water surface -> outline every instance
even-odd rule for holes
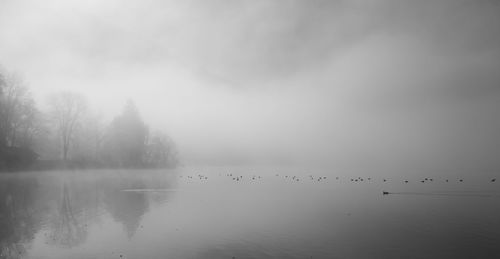
[[[428,258],[500,258],[500,186],[488,177],[475,177],[459,182],[459,178],[436,177],[421,184],[419,177],[378,176],[367,174],[363,176],[344,175],[318,170],[263,168],[220,168],[184,168],[173,171],[113,170],[43,172],[0,174],[0,258]],[[389,191],[390,195],[382,195],[382,191]]]

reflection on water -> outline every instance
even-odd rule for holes
[[[20,258],[27,252],[23,244],[32,240],[39,226],[37,205],[35,201],[36,195],[38,185],[36,179],[7,179],[0,182],[0,245],[1,249],[0,254],[1,258]]]
[[[79,244],[85,241],[87,235],[87,231],[81,220],[76,219],[81,215],[75,215],[72,207],[74,206],[71,201],[69,196],[67,184],[66,183],[63,185],[62,200],[61,198],[59,213],[55,214],[55,217],[51,221],[51,233],[48,237],[48,241],[53,244],[57,244],[63,246],[71,247]]]
[[[129,237],[133,236],[139,226],[141,216],[147,211],[149,206],[147,198],[144,193],[138,192],[120,192],[119,190],[115,190],[108,193],[104,200],[105,205],[108,210],[113,218],[117,221],[123,224]]]
[[[146,177],[129,172],[84,172],[80,175],[70,172],[48,173],[5,174],[0,176],[0,245],[1,249],[0,258],[23,258],[27,256],[27,247],[35,238],[35,234],[43,232],[43,238],[44,244],[62,248],[71,248],[82,244],[86,242],[91,225],[98,223],[103,215],[109,215],[117,222],[121,223],[128,236],[132,237],[139,226],[141,216],[148,210],[150,200],[143,192],[125,193],[120,190],[131,188],[144,188],[149,185],[158,188],[168,188],[174,182],[169,182],[164,173],[149,171]],[[150,199],[154,202],[161,202],[165,197],[161,199]]]
[[[213,168],[202,171],[186,169],[179,171],[101,171],[0,174],[0,258],[234,258],[489,258],[500,258],[500,189],[498,184],[484,180],[451,183],[437,180],[432,183],[420,184],[418,180],[406,183],[401,179],[387,177],[355,183],[347,176],[320,178],[316,175],[299,176],[291,172],[278,174],[272,169],[259,171],[246,168],[230,171]],[[389,195],[382,195],[382,190],[387,190]]]

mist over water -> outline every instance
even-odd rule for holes
[[[500,225],[500,81],[500,1],[437,0],[429,1],[393,0],[368,1],[172,0],[0,0],[0,259],[33,258],[500,258]]]
[[[412,179],[408,184],[399,178],[357,177],[354,183],[349,175],[327,176],[321,171],[308,172],[308,176],[297,176],[297,171],[282,168],[222,167],[189,167],[172,171],[108,170],[5,174],[0,176],[2,206],[1,234],[2,254],[5,258],[230,258],[467,258],[475,257],[494,258],[500,256],[498,228],[500,189],[488,179],[451,179],[449,183],[437,178],[421,183]],[[383,195],[381,190],[390,190],[391,194]]]
[[[87,97],[90,109],[106,123],[119,113],[128,99],[133,99],[146,122],[153,128],[164,131],[176,141],[185,164],[210,165],[243,164],[328,164],[340,169],[367,170],[433,171],[490,172],[499,170],[499,78],[496,69],[499,65],[499,5],[494,1],[392,1],[288,1],[284,3],[264,1],[127,1],[51,1],[47,4],[26,0],[0,2],[0,62],[6,69],[23,75],[41,109],[47,111],[47,95],[64,90],[77,92]]]

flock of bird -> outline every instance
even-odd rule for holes
[[[194,179],[204,180],[208,180],[208,175],[198,174],[196,175],[180,175],[179,178]],[[230,173],[225,174],[225,176],[235,181],[240,181],[244,179],[244,175],[238,175]],[[314,177],[310,174],[307,178],[314,181],[320,181],[325,180],[328,178],[326,176]],[[253,181],[263,179],[263,176],[259,175],[250,175],[245,178]],[[294,176],[284,175],[282,177],[289,180],[298,182],[301,180],[298,176]],[[275,177],[280,177],[280,175],[276,173]],[[340,177],[336,177],[337,181]],[[220,176],[224,176],[221,174],[217,175]]]
[[[279,177],[288,180],[292,181],[299,182],[303,179],[305,180],[316,181],[318,182],[327,180],[327,176],[322,176],[316,177],[312,175],[305,176],[305,179],[297,176],[275,174],[275,177]],[[219,173],[218,176],[223,176],[227,177],[232,180],[238,182],[243,180],[244,178],[253,181],[263,179],[263,176],[259,175],[249,175],[245,176],[240,174],[239,175],[231,173],[227,173],[225,174]],[[355,178],[348,178],[349,182],[371,182],[376,181],[370,177],[365,178],[361,177]],[[208,180],[208,175],[198,174],[196,175],[187,175],[186,178],[191,179]],[[426,177],[417,181],[418,182],[423,183],[434,182],[434,179]],[[454,180],[461,183],[464,182],[464,179],[461,178],[457,179]],[[408,184],[411,181],[407,180],[402,180],[402,183]],[[390,180],[386,178],[382,178],[382,182],[387,182]],[[492,178],[489,182],[496,182],[496,178]],[[444,182],[450,182],[450,179],[444,179]],[[339,181],[341,179],[337,176],[335,180]],[[185,176],[181,175],[178,177],[182,178]]]

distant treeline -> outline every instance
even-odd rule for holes
[[[80,94],[72,92],[60,92],[52,94],[49,99],[49,111],[42,111],[38,109],[28,88],[20,76],[5,71],[0,68],[0,171],[66,168],[152,168],[173,167],[177,166],[177,151],[174,143],[165,133],[158,131],[151,131],[142,119],[137,108],[131,100],[126,103],[122,112],[108,123],[103,123],[102,118],[91,112],[85,98]]]

